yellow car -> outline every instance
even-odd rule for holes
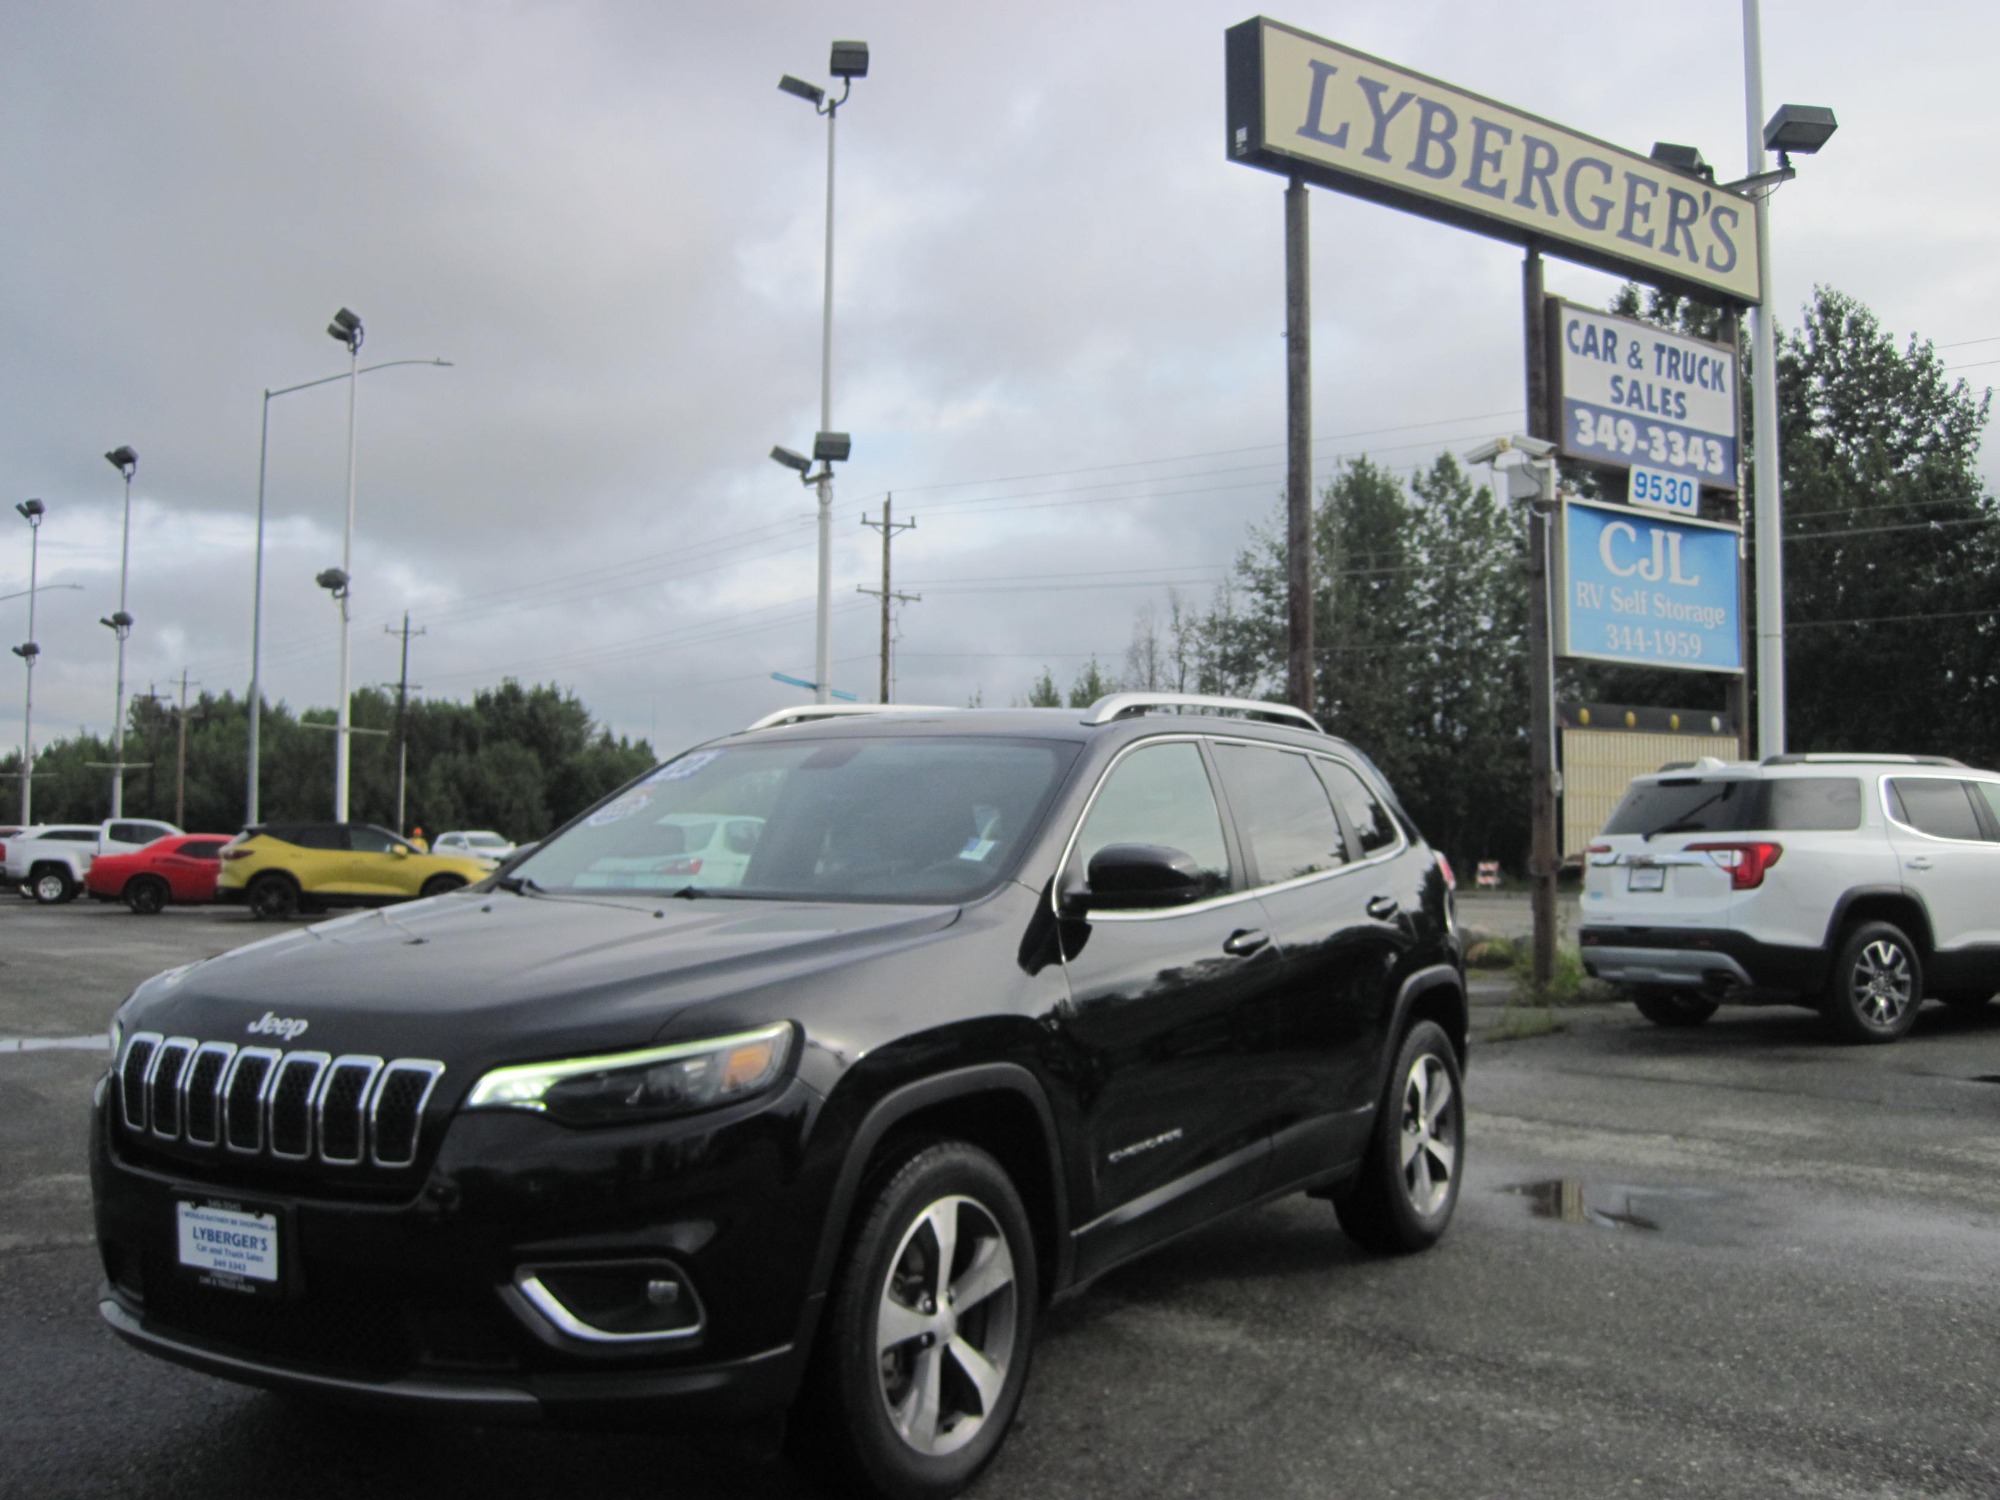
[[[481,857],[427,854],[409,841],[372,824],[325,822],[321,823],[267,823],[247,829],[223,848],[216,890],[217,901],[246,905],[256,919],[269,919],[336,906],[371,906],[441,894],[485,878],[499,862]]]

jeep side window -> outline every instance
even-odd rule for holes
[[[1213,746],[1217,767],[1258,881],[1266,885],[1336,869],[1347,861],[1344,837],[1327,793],[1303,754],[1229,743]]]
[[[1079,883],[1085,878],[1091,857],[1111,844],[1146,844],[1173,848],[1190,855],[1220,890],[1228,886],[1230,869],[1220,814],[1199,750],[1193,742],[1180,741],[1140,748],[1121,759],[1099,790],[1081,830],[1074,851],[1070,881]]]
[[[1390,813],[1355,772],[1340,763],[1316,757],[1314,764],[1354,830],[1364,858],[1394,845],[1397,840],[1397,828]]]
[[[1949,839],[1976,841],[1983,839],[1983,833],[1964,783],[1954,779],[1936,778],[1895,778],[1889,784],[1892,809],[1899,820],[1928,834]]]

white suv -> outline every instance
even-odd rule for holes
[[[1587,854],[1580,940],[1587,972],[1626,987],[1642,1014],[1664,1026],[1693,1026],[1709,1019],[1721,1001],[1798,1003],[1821,1009],[1841,1037],[1862,1042],[1892,1042],[1909,1030],[1926,995],[1955,1006],[1980,1007],[2000,988],[2000,776],[1937,757],[1874,755],[1785,755],[1757,763],[1704,759],[1637,778]]]

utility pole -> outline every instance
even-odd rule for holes
[[[1309,714],[1314,711],[1316,690],[1312,543],[1311,402],[1309,208],[1304,180],[1294,174],[1285,192],[1285,229],[1287,377],[1287,695],[1291,705]]]
[[[879,590],[857,586],[856,591],[881,598],[880,701],[884,704],[891,702],[891,653],[892,603],[897,602],[919,602],[922,595],[894,592],[891,579],[891,551],[893,536],[897,531],[915,529],[915,519],[900,523],[892,521],[892,496],[885,496],[882,519],[878,522],[862,516],[862,524],[882,533],[882,582]]]
[[[188,669],[184,668],[182,675],[178,721],[178,748],[176,797],[174,822],[177,827],[185,828],[185,794],[187,751],[188,698],[189,681]]]
[[[1554,972],[1559,914],[1557,884],[1560,861],[1554,732],[1554,669],[1550,591],[1551,532],[1554,526],[1556,465],[1551,457],[1546,470],[1546,492],[1530,503],[1528,527],[1529,620],[1530,848],[1531,906],[1533,925],[1531,976],[1537,995],[1545,995]],[[1555,434],[1550,412],[1550,380],[1543,262],[1539,248],[1531,243],[1523,260],[1523,298],[1527,436],[1551,441]]]
[[[401,667],[398,686],[396,729],[397,751],[396,809],[396,832],[400,836],[404,833],[407,754],[407,708],[409,687],[408,674],[409,641],[412,635],[422,636],[428,633],[424,628],[412,631],[406,610],[400,632],[385,626],[385,634],[401,636]]]

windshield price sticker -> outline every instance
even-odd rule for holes
[[[1560,375],[1562,452],[1570,456],[1616,467],[1644,467],[1729,491],[1737,488],[1737,397],[1735,356],[1730,346],[1684,337],[1638,321],[1594,312],[1552,299],[1553,362]]]
[[[1571,501],[1564,505],[1561,525],[1556,641],[1560,656],[1723,673],[1742,671],[1737,529],[1708,522],[1651,514],[1627,507]]]
[[[1692,479],[1653,469],[1635,466],[1631,471],[1628,495],[1629,502],[1636,506],[1689,516],[1697,515],[1699,487]]]
[[[226,1278],[274,1283],[279,1279],[278,1225],[275,1214],[249,1212],[181,1201],[176,1206],[180,1265]]]

